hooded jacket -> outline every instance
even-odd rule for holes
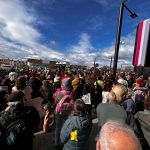
[[[63,150],[87,150],[88,148],[89,138],[90,132],[92,128],[92,123],[91,119],[87,116],[79,117],[81,116],[71,116],[71,117],[67,119],[62,128],[61,132],[60,137],[62,144],[64,144]]]

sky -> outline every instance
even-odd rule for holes
[[[7,58],[17,60],[25,60],[29,58],[40,59],[47,61],[67,61],[71,64],[80,65],[87,65],[92,66],[95,60],[100,66],[109,65],[110,63],[110,58],[114,56],[119,10],[121,0],[0,0],[0,58],[4,59]],[[124,8],[120,46],[119,53],[118,66],[123,65],[132,65],[135,39],[137,25],[142,21],[150,18],[150,0],[130,0],[126,1],[127,8],[129,8],[139,16],[134,19],[131,18],[129,12]]]

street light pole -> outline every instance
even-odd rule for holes
[[[111,55],[110,62],[110,70],[111,72],[112,62],[112,57]]]
[[[116,38],[115,51],[114,57],[113,68],[113,78],[115,79],[116,78],[117,64],[119,51],[120,41],[121,32],[122,24],[123,13],[124,7],[124,1],[122,1],[120,7],[120,9],[118,21],[117,34]]]
[[[123,14],[124,8],[126,8],[130,14],[130,15],[132,18],[136,18],[137,16],[137,14],[131,11],[125,4],[125,2],[128,0],[122,0],[120,7],[120,9],[118,21],[117,34],[116,38],[115,51],[114,57],[113,68],[113,76],[115,80],[116,76],[117,67],[118,57],[119,51],[120,41],[121,32],[122,24]]]

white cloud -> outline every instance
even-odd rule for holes
[[[70,47],[72,48],[68,49],[70,50],[70,52],[67,57],[73,64],[86,65],[92,66],[95,58],[96,62],[97,63],[101,66],[108,65],[109,67],[111,58],[112,57],[113,59],[114,55],[115,47],[115,43],[114,43],[103,49],[99,49],[97,52],[96,49],[92,45],[90,41],[90,36],[86,33],[82,33],[84,34],[81,34],[80,38],[77,44]],[[134,45],[135,41],[134,40],[135,38],[134,33],[133,35],[129,35],[126,37],[122,37],[122,41],[125,43],[122,45],[120,45],[118,61],[118,66],[120,66],[122,64],[127,64],[131,65],[132,63],[134,49]]]
[[[79,38],[80,38],[77,44],[77,45],[72,46],[70,50],[71,52],[76,53],[83,54],[88,53],[94,49],[94,48],[90,42],[90,36],[86,33],[82,33]]]
[[[1,26],[1,31],[0,31],[3,36],[4,37],[15,42],[19,42],[20,44],[31,45],[41,37],[41,35],[32,25],[36,20],[36,16],[31,16],[24,5],[18,0],[3,0],[1,1],[0,2],[0,21],[3,25],[4,24],[2,28]]]
[[[118,62],[118,66],[120,66],[122,64],[127,64],[132,65],[132,62],[134,50],[135,36],[133,33],[132,35],[130,34],[125,37],[122,37],[122,41],[124,42],[123,46],[121,43],[120,46],[119,51]],[[109,61],[111,57],[114,57],[115,47],[115,42],[113,45],[101,50],[100,54],[99,54],[103,59],[104,57],[104,63],[100,63],[102,62],[100,61],[99,60],[100,64],[105,65],[103,64],[107,65],[105,64],[109,65],[110,61]]]
[[[40,44],[39,39],[43,38],[41,33],[34,26],[38,19],[38,15],[37,17],[36,14],[31,14],[26,7],[22,1],[18,0],[0,0],[0,58],[20,59],[31,58],[55,60],[57,59],[70,61],[72,64],[87,65],[93,65],[94,58],[96,58],[96,62],[100,64],[100,66],[105,65],[109,65],[110,60],[110,56],[114,56],[114,43],[103,49],[96,50],[96,48],[92,44],[90,35],[86,33],[82,33],[79,37],[79,41],[75,44],[71,46],[68,50],[66,54],[53,50],[53,46],[59,45],[55,40],[50,41],[50,48]],[[134,44],[134,36],[130,35],[121,39],[125,44],[120,47],[119,58],[120,63],[127,63],[131,64],[133,54]]]
[[[90,41],[90,37],[87,33],[83,33],[79,36],[79,40],[77,44],[70,47],[69,49],[69,53],[67,59],[68,57],[68,61],[72,61],[70,62],[74,64],[87,65],[91,63],[91,59],[93,63],[93,58],[91,56],[93,51],[95,51],[95,49],[92,45]]]
[[[62,57],[64,55],[63,54],[52,50],[45,46],[39,43],[39,41],[42,37],[41,33],[35,28],[34,24],[35,24],[37,20],[37,16],[33,13],[31,14],[29,10],[22,1],[18,0],[1,0],[0,3],[0,49],[1,53],[0,56],[5,58],[18,59],[24,59],[29,57],[36,58],[50,58],[48,59],[53,58],[53,59],[58,58],[58,59]]]

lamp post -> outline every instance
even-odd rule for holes
[[[125,4],[125,2],[128,0],[122,0],[120,7],[120,9],[118,21],[117,34],[116,38],[115,51],[114,57],[113,68],[113,76],[115,80],[116,76],[117,67],[118,57],[119,51],[120,41],[121,32],[122,24],[123,14],[124,8],[129,11],[130,15],[132,18],[136,18],[137,16],[137,14],[131,11]]]
[[[111,55],[110,62],[110,70],[111,72],[112,62],[112,57]]]

